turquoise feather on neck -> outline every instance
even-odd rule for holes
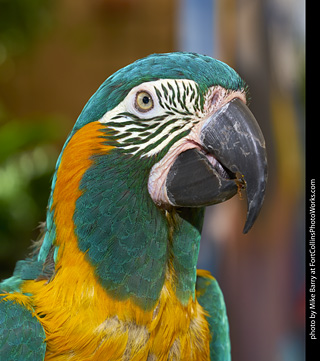
[[[176,213],[173,227],[165,212],[156,206],[148,193],[147,186],[150,166],[146,160],[132,159],[128,156],[115,150],[106,156],[95,156],[93,165],[85,174],[81,183],[82,196],[77,200],[74,217],[75,229],[80,250],[86,253],[87,258],[94,268],[97,277],[100,283],[112,297],[121,301],[130,298],[139,306],[145,310],[149,310],[156,306],[167,273],[172,263],[174,274],[174,285],[177,296],[184,305],[195,295],[196,267],[200,240],[200,232],[197,228]]]

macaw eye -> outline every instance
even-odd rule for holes
[[[148,92],[144,91],[141,91],[137,93],[135,101],[135,106],[138,111],[142,112],[146,112],[152,109],[154,105],[154,103],[152,97]]]

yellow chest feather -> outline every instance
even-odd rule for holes
[[[86,280],[79,280],[67,290],[62,290],[55,282],[59,283],[64,276],[62,269],[55,279],[47,284],[43,281],[29,281],[25,283],[23,292],[33,292],[32,302],[36,313],[46,332],[47,351],[45,361],[55,360],[86,361],[110,360],[115,361],[143,360],[147,361],[174,360],[209,360],[209,332],[203,309],[197,302],[190,299],[188,305],[183,306],[175,296],[169,282],[165,283],[160,296],[159,302],[153,310],[145,312],[130,301],[116,301],[108,296],[102,288],[96,282],[92,283],[93,277],[87,275]]]

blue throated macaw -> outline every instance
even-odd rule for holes
[[[245,189],[248,207],[244,232],[248,231],[255,221],[263,202],[267,176],[267,167],[265,143],[260,128],[247,106],[247,86],[235,71],[222,62],[203,55],[179,53],[154,54],[130,64],[109,77],[86,104],[67,139],[57,163],[48,204],[46,224],[41,240],[27,259],[17,263],[13,276],[0,284],[0,359],[8,361],[66,360],[71,361],[117,360],[121,361],[200,360],[230,360],[229,328],[223,296],[217,282],[208,272],[196,269],[205,206],[223,202]]]

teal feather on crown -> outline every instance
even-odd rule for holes
[[[147,57],[140,59],[121,69],[116,72],[107,79],[105,81],[87,103],[77,121],[74,130],[79,129],[86,123],[100,119],[106,112],[111,110],[121,102],[132,88],[144,82],[154,81],[160,79],[187,79],[192,80],[199,84],[200,90],[204,93],[210,86],[219,85],[230,90],[246,89],[246,84],[234,70],[226,64],[216,59],[203,55],[192,53],[177,52],[175,53],[153,54]]]

